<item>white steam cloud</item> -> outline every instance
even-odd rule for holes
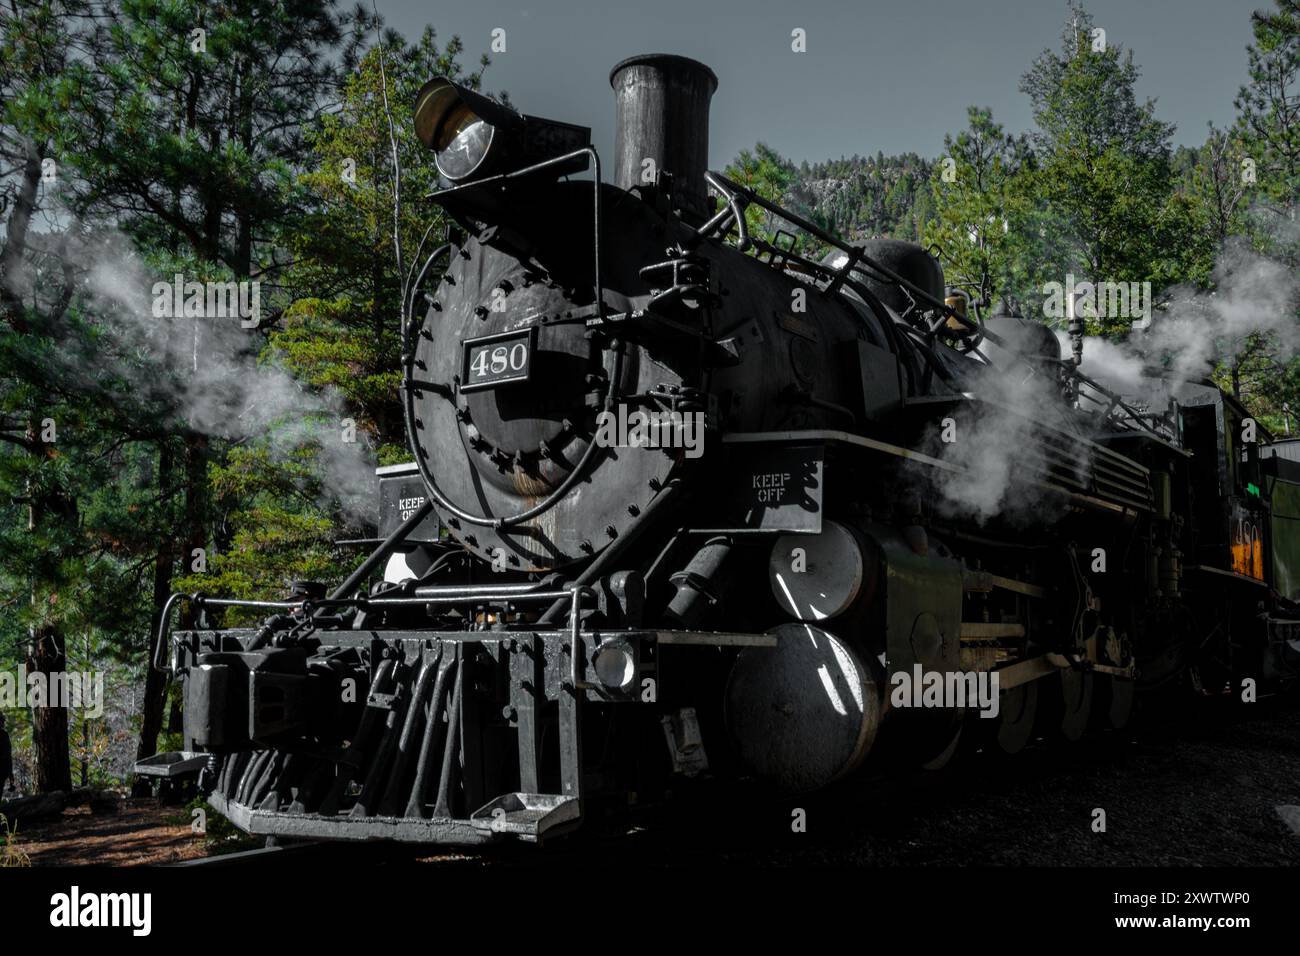
[[[1213,276],[1214,290],[1207,292],[1181,286],[1167,290],[1149,328],[1120,343],[1090,336],[1084,343],[1081,372],[1135,404],[1159,410],[1180,394],[1182,383],[1207,378],[1213,361],[1236,357],[1259,336],[1264,336],[1269,351],[1282,363],[1300,352],[1300,321],[1295,313],[1300,296],[1300,276],[1292,266],[1261,254],[1240,242],[1221,249]],[[973,390],[979,400],[966,416],[957,412],[946,443],[942,421],[932,424],[923,441],[924,450],[956,470],[925,469],[927,482],[940,494],[933,507],[942,515],[968,518],[984,524],[996,518],[1014,526],[1047,520],[1062,512],[1062,499],[1043,488],[1030,466],[1042,463],[1037,436],[1044,427],[1090,439],[1102,423],[1068,411],[1050,375],[1034,372],[999,350],[990,348],[997,371],[983,376]],[[1084,478],[1089,470],[1089,457],[1081,444],[1076,461],[1063,461],[1062,478]],[[1064,355],[1069,355],[1069,343],[1063,331],[1057,333]]]
[[[89,309],[109,346],[89,357],[99,372],[123,379],[142,400],[142,407],[169,408],[198,432],[222,439],[263,441],[279,461],[306,447],[315,447],[323,506],[337,505],[352,523],[372,517],[375,506],[374,456],[362,433],[356,432],[355,441],[345,441],[344,420],[348,417],[341,396],[334,390],[318,392],[307,389],[274,360],[258,359],[262,340],[256,331],[242,328],[239,316],[157,318],[153,313],[153,284],[172,281],[174,270],[165,275],[148,268],[123,237],[112,237],[83,252],[91,263],[86,286]]]
[[[1167,291],[1149,329],[1133,333],[1122,345],[1090,336],[1084,343],[1081,370],[1111,390],[1149,404],[1163,403],[1171,390],[1176,398],[1183,383],[1208,377],[1214,361],[1239,357],[1255,336],[1265,336],[1268,348],[1283,362],[1300,352],[1300,322],[1296,314],[1300,277],[1294,267],[1254,251],[1239,241],[1222,248],[1213,274],[1214,290],[1207,292],[1180,285]]]
[[[1066,453],[1052,460],[1063,462],[1064,474],[1077,480],[1087,473],[1087,446],[1070,441],[1079,429],[1066,418],[1055,380],[1017,361],[982,377],[975,391],[977,399],[960,406],[948,418],[932,423],[923,440],[923,451],[943,462],[948,468],[925,468],[927,482],[939,495],[930,499],[937,513],[945,517],[973,520],[982,526],[996,518],[1016,528],[1064,515],[1066,500],[1045,484],[1043,473],[1048,460],[1037,450],[1044,429],[1064,432],[1054,444],[1074,446],[1079,455],[1071,459]]]

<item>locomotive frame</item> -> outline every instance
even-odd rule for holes
[[[247,832],[295,838],[477,844],[512,838],[535,843],[573,831],[597,798],[657,792],[678,773],[760,777],[793,792],[832,784],[875,757],[939,767],[970,742],[1013,753],[1041,733],[1075,740],[1091,726],[1123,727],[1138,685],[1186,680],[1206,694],[1246,678],[1271,686],[1293,683],[1300,663],[1299,567],[1273,498],[1300,503],[1300,460],[1285,443],[1240,444],[1245,409],[1208,383],[1153,412],[1105,388],[1016,322],[985,321],[944,297],[941,269],[922,249],[898,242],[851,245],[704,166],[712,71],[677,56],[625,60],[611,75],[620,107],[615,184],[605,184],[595,148],[575,145],[575,127],[525,116],[511,130],[561,130],[545,158],[522,146],[523,166],[453,185],[434,195],[465,232],[426,259],[416,288],[439,258],[449,261],[423,319],[404,318],[402,399],[414,464],[381,475],[381,543],[337,589],[303,584],[280,602],[174,595],[163,611],[154,663],[185,679],[185,767],[209,753],[201,784],[214,807]],[[1028,525],[978,524],[936,506],[936,475],[960,482],[969,474],[928,438],[936,422],[977,423],[1010,414],[1024,438],[1013,479],[1054,513]],[[626,402],[705,416],[707,454],[696,464],[667,449],[601,448],[589,420]],[[986,725],[951,703],[916,713],[893,703],[885,687],[914,668],[942,675],[997,674],[1001,715]],[[999,345],[1062,399],[1042,421],[999,400],[982,342]],[[523,382],[466,383],[473,343],[529,336],[529,377]],[[824,262],[748,233],[751,206],[783,220],[834,250]],[[215,629],[204,617],[232,606],[271,612],[260,628]],[[170,611],[184,599],[200,614],[199,626],[169,634]],[[558,183],[555,173],[586,161],[592,184]],[[1101,573],[1083,570],[1098,548],[1119,562]],[[510,303],[501,316],[482,304],[489,290]],[[657,160],[654,182],[639,179],[645,156]],[[590,231],[566,211],[591,209]],[[783,306],[802,291],[807,312]],[[437,116],[416,118],[432,139]],[[388,561],[384,582],[363,586]],[[786,573],[791,558],[814,573]]]

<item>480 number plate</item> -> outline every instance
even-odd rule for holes
[[[509,383],[527,381],[530,377],[536,341],[536,327],[521,330],[468,339],[463,342],[463,359],[460,391],[465,392],[494,387]]]

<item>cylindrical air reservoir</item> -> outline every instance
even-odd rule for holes
[[[836,617],[850,608],[860,596],[869,597],[876,573],[875,551],[865,548],[859,535],[845,524],[827,518],[819,534],[789,534],[780,536],[774,544],[769,561],[769,581],[774,597],[783,611],[798,620],[814,622]]]

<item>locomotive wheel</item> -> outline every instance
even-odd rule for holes
[[[965,724],[965,719],[959,719],[952,731],[948,741],[938,753],[921,764],[923,770],[936,771],[941,770],[950,764],[962,751],[963,732]]]
[[[1135,682],[1108,674],[1095,675],[1095,699],[1093,707],[1093,722],[1101,729],[1122,730],[1128,725],[1133,711],[1135,694]]]
[[[1040,700],[1040,724],[1043,735],[1059,737],[1072,742],[1079,740],[1087,730],[1092,709],[1093,687],[1093,673],[1069,669],[1061,669],[1056,677],[1049,676],[1039,679],[1045,686],[1038,692],[1046,698]]]
[[[1036,715],[1038,709],[1039,681],[1032,681],[1015,687],[1001,695],[999,713],[993,733],[994,743],[997,750],[1008,755],[1018,753],[1033,739]]]
[[[964,756],[976,739],[971,728],[964,729],[969,711],[965,708],[932,708],[895,708],[890,711],[887,730],[880,740],[879,751],[881,759],[890,765],[932,771],[940,770]]]
[[[770,631],[778,637],[777,647],[746,648],[738,655],[725,691],[726,724],[740,758],[759,776],[784,792],[801,793],[824,787],[860,766],[872,745],[879,724],[886,687],[883,669],[874,657],[860,654],[844,639],[811,624],[786,623]]]

